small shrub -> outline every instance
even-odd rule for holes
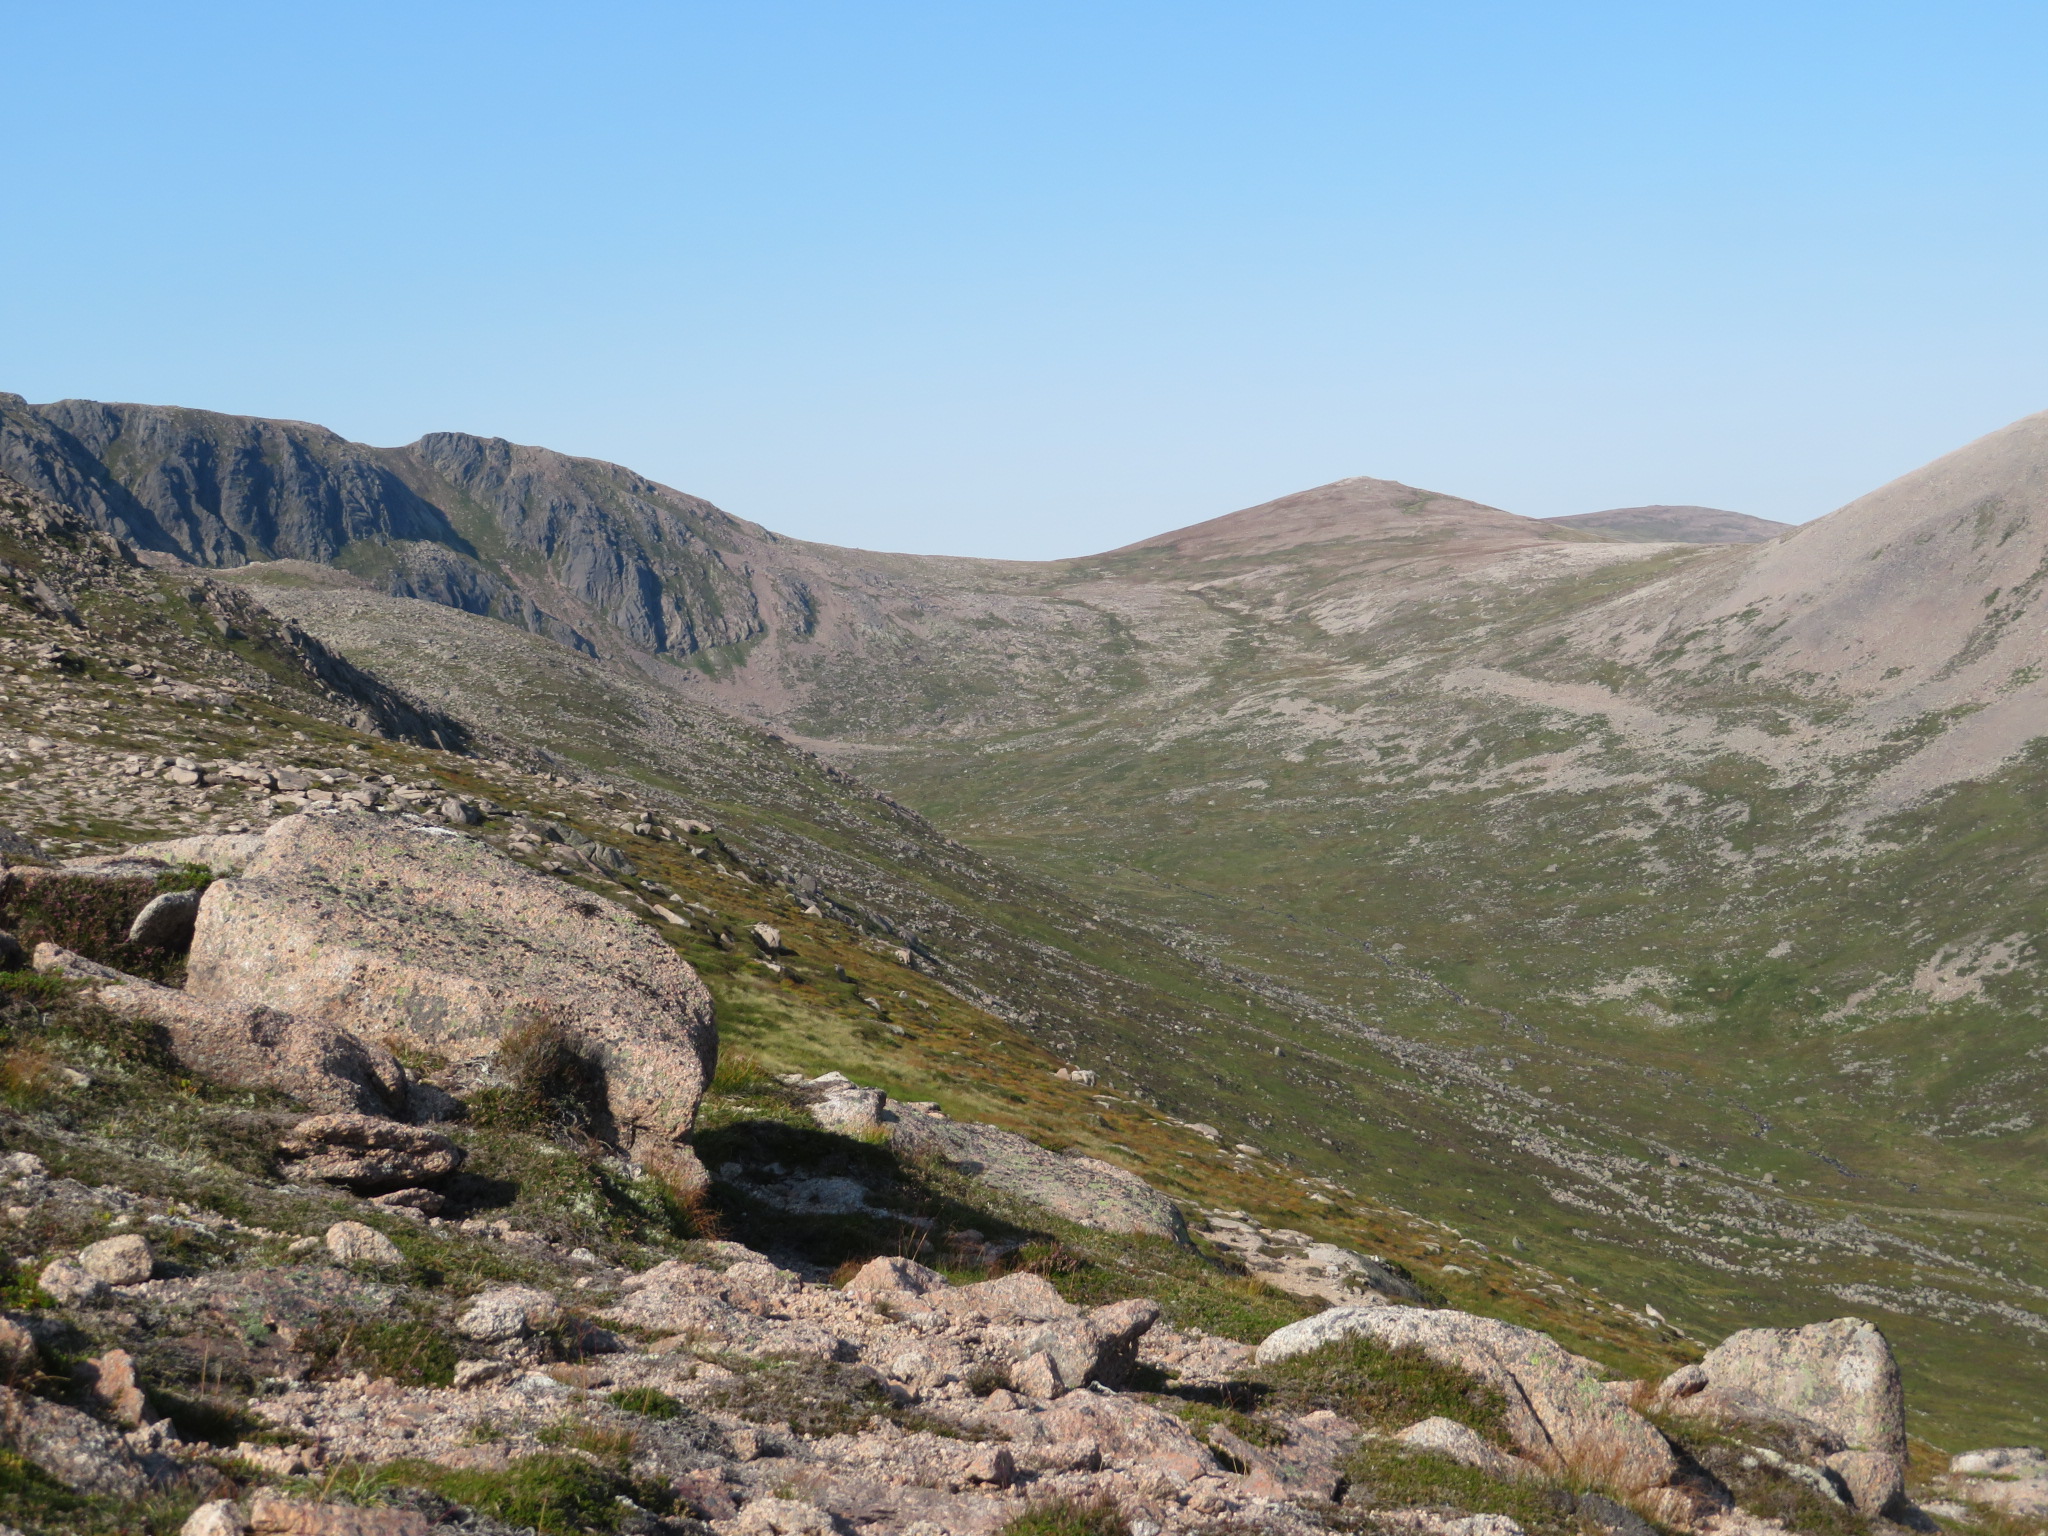
[[[470,1099],[471,1118],[480,1124],[525,1131],[539,1131],[578,1141],[608,1130],[608,1114],[602,1075],[556,1016],[538,1011],[503,1037],[496,1052],[496,1065],[508,1086],[479,1092]]]
[[[404,1386],[447,1386],[453,1383],[454,1370],[460,1356],[447,1328],[436,1321],[418,1318],[380,1319],[345,1314],[325,1317],[301,1336],[298,1348],[312,1358],[314,1376],[337,1377],[363,1372],[375,1377],[388,1377]]]
[[[707,1404],[754,1422],[787,1422],[795,1433],[813,1437],[856,1432],[890,1413],[890,1398],[879,1382],[851,1367],[805,1358],[759,1360],[707,1394]]]
[[[27,1105],[55,1090],[60,1084],[58,1060],[46,1050],[35,1046],[22,1046],[0,1052],[0,1096],[19,1106]]]
[[[630,1489],[619,1475],[575,1456],[557,1453],[525,1457],[497,1470],[453,1469],[426,1462],[397,1462],[378,1469],[378,1481],[388,1487],[416,1487],[435,1494],[498,1522],[539,1532],[541,1536],[578,1536],[587,1532],[610,1532],[617,1529],[623,1508],[616,1500]]]
[[[673,1419],[681,1412],[681,1404],[676,1398],[655,1388],[645,1386],[618,1390],[609,1394],[609,1402],[626,1411],[657,1419]]]
[[[55,974],[29,971],[0,972],[0,1000],[19,998],[28,1002],[48,1005],[81,989],[81,984]]]
[[[708,1088],[709,1092],[740,1097],[753,1097],[777,1094],[781,1086],[758,1058],[746,1052],[722,1052]]]
[[[1129,1527],[1113,1504],[1105,1500],[1086,1502],[1069,1499],[1058,1499],[1036,1504],[1002,1526],[1001,1536],[1128,1536]]]
[[[631,1429],[566,1419],[541,1431],[537,1437],[542,1443],[556,1445],[583,1452],[602,1465],[622,1471],[629,1467],[638,1438]]]
[[[1417,1507],[1451,1508],[1462,1512],[1507,1515],[1533,1536],[1579,1536],[1581,1525],[1574,1513],[1575,1501],[1569,1491],[1520,1478],[1501,1478],[1438,1454],[1414,1452],[1389,1442],[1366,1440],[1342,1467],[1352,1490],[1345,1502],[1362,1501],[1376,1508]]]
[[[1464,1424],[1499,1445],[1510,1446],[1505,1427],[1506,1399],[1500,1391],[1462,1371],[1438,1363],[1417,1346],[1390,1348],[1368,1337],[1351,1336],[1261,1369],[1254,1380],[1268,1390],[1270,1404],[1296,1413],[1329,1408],[1370,1427],[1399,1428],[1425,1418],[1442,1416]]]

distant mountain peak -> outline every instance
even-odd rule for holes
[[[1544,522],[1471,501],[1390,480],[1359,476],[1335,481],[1123,546],[1124,550],[1172,550],[1184,556],[1260,555],[1320,543],[1402,541],[1423,537],[1450,542],[1474,539],[1513,543],[1538,543],[1565,535]]]
[[[1671,542],[1705,544],[1763,543],[1790,531],[1795,526],[1738,512],[1701,506],[1652,504],[1550,518],[1547,522],[1603,534],[1610,538],[1627,542]]]

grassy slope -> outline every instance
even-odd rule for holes
[[[1856,783],[1908,744],[1874,752],[1828,787],[1786,779],[1731,751],[1680,762],[1642,750],[1597,717],[1446,696],[1422,676],[1357,675],[1286,650],[1263,619],[1241,639],[1233,668],[1165,704],[1144,696],[1045,729],[968,743],[895,740],[870,770],[962,839],[1058,880],[1075,898],[1134,913],[1293,1001],[1292,1019],[1249,1016],[1233,1065],[1260,1082],[1270,1107],[1257,1139],[1375,1180],[1396,1199],[1438,1210],[1668,1312],[1702,1335],[1850,1310],[1873,1315],[1902,1346],[1922,1426],[1959,1440],[2036,1435],[2048,1392],[2040,1303],[2048,1298],[2038,1150],[2043,1063],[2025,1045],[2043,1002],[2032,970],[1982,978],[1982,992],[1937,1005],[1906,987],[1916,962],[1948,945],[2041,931],[2041,764],[2029,761],[1894,821],[1856,856],[1829,856],[1829,819]],[[1375,645],[1470,660],[1448,637],[1480,621],[1536,626],[1586,598],[1545,592],[1517,619],[1495,605],[1394,625]],[[1388,1089],[1387,1044],[1359,1038],[1370,1029],[1449,1050],[1460,1065],[1425,1074],[1460,1130],[1443,1135]],[[1521,657],[1529,674],[1564,682],[1629,683],[1557,655]],[[1299,727],[1303,699],[1343,722],[1342,731]],[[1347,664],[1378,669],[1389,657],[1360,646]],[[1746,715],[1772,723],[1772,700],[1742,700]]]

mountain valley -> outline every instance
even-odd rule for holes
[[[1151,1129],[1087,1130],[1079,1099],[1041,1111],[1104,1154],[1166,1138],[1145,1171],[1171,1190],[1173,1161],[1330,1194],[1373,1243],[1459,1296],[1529,1263],[1600,1290],[1566,1314],[1636,1319],[1587,1351],[1645,1350],[1851,1310],[1880,1322],[1902,1355],[1915,1433],[1937,1445],[2035,1440],[2048,1389],[2042,1126],[2044,691],[2039,582],[2048,565],[2048,420],[2029,418],[1803,528],[1753,543],[1708,541],[1715,524],[1536,520],[1383,480],[1348,479],[1087,558],[1041,564],[875,554],[791,541],[618,467],[455,433],[375,450],[312,427],[168,409],[0,398],[0,470],[127,544],[212,636],[261,634],[356,689],[321,727],[451,745],[566,782],[540,791],[597,832],[627,787],[721,828],[734,869],[905,956],[928,1007],[959,998],[1014,1032],[1014,1050],[1089,1069]],[[51,798],[9,824],[82,854],[146,832],[138,816]],[[1395,1240],[1404,1210],[1452,1225],[1489,1257],[1457,1264]],[[817,1072],[892,1053],[849,1026],[789,1066]],[[10,707],[16,729],[59,735],[45,695],[23,691]],[[470,784],[510,805],[511,766]],[[941,1094],[935,1065],[891,1091]],[[1312,1223],[1314,1208],[1270,1206],[1272,1221]],[[737,1020],[775,1010],[735,990]]]

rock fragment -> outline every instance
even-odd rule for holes
[[[239,1506],[233,1500],[219,1499],[202,1504],[190,1515],[180,1529],[180,1536],[248,1536],[249,1525]]]
[[[146,1238],[138,1234],[125,1234],[89,1245],[79,1254],[79,1264],[89,1274],[111,1286],[137,1285],[150,1278],[155,1262]]]
[[[94,1399],[106,1413],[118,1422],[133,1428],[153,1421],[158,1417],[150,1407],[138,1380],[135,1361],[126,1350],[115,1349],[83,1364],[77,1372]]]
[[[372,1228],[358,1222],[344,1221],[330,1225],[325,1236],[325,1246],[336,1261],[345,1264],[364,1264],[377,1267],[394,1267],[404,1264],[403,1254],[388,1237]]]
[[[446,1177],[461,1168],[466,1151],[438,1131],[361,1114],[346,1113],[315,1116],[300,1122],[278,1145],[286,1177],[298,1182],[333,1182],[365,1194],[414,1188]]]
[[[552,1294],[535,1289],[515,1286],[499,1288],[479,1293],[456,1321],[456,1331],[477,1342],[502,1343],[517,1340],[534,1331],[551,1327],[560,1321],[562,1314],[559,1302]]]
[[[126,939],[132,945],[170,949],[181,948],[189,944],[197,918],[202,894],[199,890],[179,890],[161,893],[150,900],[131,922]]]
[[[57,1302],[67,1305],[86,1305],[101,1300],[109,1294],[109,1288],[105,1282],[71,1261],[59,1259],[46,1266],[39,1277],[39,1288]]]
[[[12,1450],[75,1492],[126,1499],[139,1498],[149,1490],[149,1478],[139,1459],[115,1430],[80,1412],[10,1388],[0,1387],[0,1445]]]

